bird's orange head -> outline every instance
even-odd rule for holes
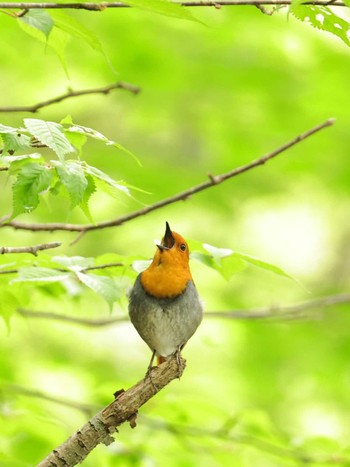
[[[141,282],[143,287],[147,293],[158,298],[163,298],[174,297],[183,293],[186,288],[187,284],[192,278],[189,266],[189,251],[187,243],[182,236],[175,232],[172,232],[167,221],[166,223],[166,231],[161,243],[157,245],[157,250],[151,264],[141,275]]]

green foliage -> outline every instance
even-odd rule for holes
[[[290,7],[290,11],[298,20],[307,22],[315,28],[331,33],[341,39],[346,45],[350,46],[350,23],[341,17],[335,14],[331,8],[326,6],[306,5],[302,5],[300,1]]]
[[[220,248],[207,244],[200,245],[197,241],[190,241],[190,244],[194,250],[191,254],[191,258],[195,259],[207,266],[219,272],[225,279],[230,280],[233,275],[243,270],[249,264],[278,275],[298,282],[298,281],[279,267],[270,263],[243,253],[234,251],[226,248]]]
[[[17,121],[17,114],[2,114],[0,176],[2,219],[11,211],[12,185],[26,183],[34,196],[44,172],[53,174],[49,188],[38,194],[38,209],[23,217],[28,223],[65,222],[80,224],[84,218],[79,208],[69,212],[69,205],[81,208],[92,223],[91,212],[99,221],[116,218],[115,200],[104,196],[103,191],[124,200],[117,207],[125,215],[134,209],[133,185],[139,185],[155,194],[138,196],[143,203],[154,203],[203,181],[208,173],[222,173],[265,154],[331,115],[337,117],[337,125],[298,145],[272,162],[194,196],[114,228],[89,231],[72,245],[76,232],[35,232],[1,228],[1,246],[32,245],[53,240],[62,240],[62,246],[51,253],[0,255],[0,346],[0,464],[5,467],[36,465],[53,449],[85,423],[89,417],[111,401],[116,389],[130,387],[144,375],[151,354],[127,320],[127,290],[153,253],[152,239],[163,234],[165,220],[186,238],[199,239],[190,243],[192,273],[206,311],[240,310],[247,319],[251,309],[271,309],[349,290],[348,237],[349,184],[348,45],[292,19],[286,23],[285,14],[263,15],[256,9],[244,7],[197,8],[194,13],[210,27],[204,28],[193,22],[147,14],[140,8],[111,9],[100,12],[71,11],[67,14],[97,36],[123,78],[143,88],[137,97],[120,90],[105,96],[86,96],[40,110],[40,122],[52,122],[61,148],[61,134],[75,150],[58,156]],[[348,465],[350,460],[348,414],[350,410],[349,343],[350,316],[347,303],[271,320],[205,318],[183,351],[188,366],[180,382],[173,382],[139,411],[137,430],[121,425],[114,445],[96,448],[81,465],[88,467],[164,465],[171,467],[193,466],[277,467],[303,465]],[[57,89],[96,87],[116,80],[104,57],[82,32],[74,35],[72,22],[48,12],[55,23],[48,35],[8,15],[0,14],[2,79],[1,105],[16,105],[58,94]],[[118,138],[141,157],[142,169],[129,158],[118,157],[117,148],[88,127]],[[71,81],[67,82],[51,50],[54,46],[70,69]],[[40,35],[41,44],[18,32],[16,22]],[[305,282],[311,294],[285,279],[285,271]],[[59,120],[68,112],[79,125],[69,119]],[[105,324],[121,316],[123,323]]]
[[[92,223],[92,218],[88,203],[97,187],[118,200],[121,194],[131,196],[130,187],[125,181],[116,181],[100,170],[80,160],[65,160],[67,154],[80,152],[88,137],[103,143],[108,146],[113,146],[127,153],[136,159],[134,155],[119,144],[107,138],[99,132],[90,128],[74,124],[71,118],[67,117],[60,123],[50,122],[38,119],[24,119],[25,128],[15,128],[0,124],[0,134],[3,145],[1,152],[0,163],[9,170],[10,175],[17,176],[13,186],[13,209],[11,219],[22,213],[29,213],[39,206],[40,195],[48,191],[53,195],[58,195],[64,187],[70,199],[72,209],[78,205]],[[16,152],[26,152],[34,147],[48,147],[57,155],[58,160],[45,161],[44,157],[36,153],[32,154],[12,155]],[[75,142],[77,147],[72,146]]]

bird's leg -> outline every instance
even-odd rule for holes
[[[156,354],[156,350],[153,350],[150,362],[148,366],[148,368],[146,374],[144,378],[146,380],[148,377],[150,380],[152,385],[156,391],[158,390],[157,386],[154,384],[151,373],[152,372],[153,364],[154,359]]]
[[[184,368],[182,363],[181,356],[181,351],[184,345],[180,345],[177,349],[174,355],[175,356],[178,368],[178,378],[180,379],[181,376]]]

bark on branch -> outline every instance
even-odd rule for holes
[[[80,429],[62,444],[56,448],[42,461],[36,467],[72,467],[83,461],[94,448],[99,444],[110,445],[114,440],[112,434],[118,431],[117,427],[127,421],[133,429],[136,425],[136,418],[138,410],[143,405],[163,388],[173,380],[181,376],[185,365],[185,360],[181,358],[181,368],[179,368],[176,358],[173,358],[169,361],[164,363],[159,366],[152,369],[151,377],[142,380],[126,391],[122,390],[116,392],[114,401],[109,405],[103,409],[92,418]]]
[[[123,89],[128,91],[134,94],[138,94],[141,89],[138,87],[132,84],[120,81],[104,87],[98,88],[88,89],[75,91],[70,89],[67,93],[61,95],[51,99],[29,106],[0,107],[0,112],[27,112],[36,113],[40,109],[47,106],[57,103],[69,98],[92,94],[108,94],[114,89]],[[6,170],[4,167],[2,170]]]
[[[51,242],[49,243],[41,244],[33,246],[17,247],[0,247],[0,253],[1,255],[6,254],[25,253],[29,253],[35,255],[33,256],[37,256],[37,252],[39,251],[56,248],[60,246],[61,246],[62,242]]]
[[[33,2],[0,2],[0,9],[20,9],[25,12],[31,9],[78,9],[92,11],[102,11],[109,8],[128,8],[131,6],[121,2],[102,2],[98,3],[92,2],[69,2],[65,3]],[[219,8],[223,6],[231,6],[250,5],[254,6],[261,5],[274,5],[278,6],[285,5],[291,5],[292,0],[210,0],[204,0],[200,1],[177,1],[173,3],[185,7],[210,7]],[[346,6],[341,0],[316,0],[314,1],[310,0],[302,2],[302,4],[328,6],[326,5],[339,6],[343,7]]]

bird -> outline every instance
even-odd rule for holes
[[[195,332],[202,321],[203,306],[192,277],[189,265],[189,250],[187,242],[181,235],[171,230],[167,221],[165,234],[154,255],[153,260],[147,269],[140,273],[137,277],[129,296],[129,318],[140,336],[152,351],[152,356],[147,370],[146,377],[150,374],[155,356],[159,365],[176,355],[178,369],[180,374],[181,362],[180,357],[183,347]]]

